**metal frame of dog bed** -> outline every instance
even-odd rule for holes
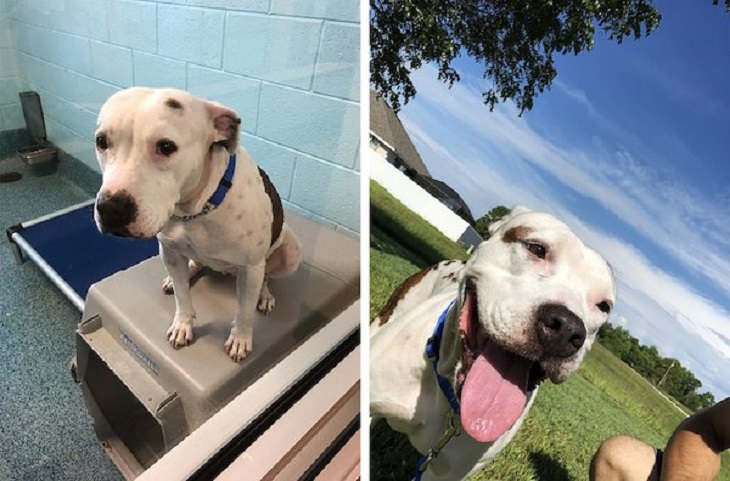
[[[79,311],[83,311],[85,298],[90,286],[113,273],[130,267],[159,253],[156,239],[143,240],[118,238],[99,233],[94,223],[93,216],[94,198],[86,201],[10,227],[6,232],[16,258],[19,263],[29,260],[35,263],[72,303]]]

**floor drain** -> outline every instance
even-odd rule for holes
[[[23,175],[17,172],[6,172],[8,173],[4,173],[0,174],[0,183],[8,183],[17,181],[21,179]]]

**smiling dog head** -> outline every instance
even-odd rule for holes
[[[460,287],[459,318],[466,356],[462,370],[462,423],[471,436],[482,441],[494,440],[515,421],[524,408],[527,393],[546,377],[559,384],[576,370],[594,340],[600,326],[606,321],[615,299],[615,287],[612,273],[606,261],[596,252],[588,247],[563,223],[548,214],[533,212],[520,207],[490,228],[491,239],[479,245],[467,263]]]
[[[110,97],[102,107],[98,117],[96,133],[96,154],[103,173],[103,184],[97,195],[94,217],[100,231],[116,235],[147,238],[156,235],[170,218],[177,206],[195,198],[201,188],[214,151],[222,147],[234,152],[238,144],[240,119],[234,111],[217,103],[195,97],[186,92],[174,89],[155,89],[135,87],[118,92]]]

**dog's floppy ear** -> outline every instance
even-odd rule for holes
[[[521,205],[517,205],[511,209],[509,213],[503,217],[498,221],[494,222],[489,225],[488,230],[491,237],[498,229],[508,221],[518,215],[526,213],[531,212],[531,209]]]
[[[213,138],[213,143],[224,146],[229,152],[233,153],[236,149],[238,145],[241,125],[241,120],[237,113],[232,109],[217,102],[208,101],[206,104],[207,111],[214,131]]]

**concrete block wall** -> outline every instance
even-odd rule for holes
[[[117,90],[134,85],[181,88],[234,107],[243,118],[243,144],[271,176],[288,207],[331,226],[355,233],[359,230],[359,0],[1,0],[8,17],[0,21],[0,110],[9,90],[20,81],[19,89],[34,89],[41,94],[50,141],[98,171],[94,152],[93,137],[96,115],[104,100]],[[3,72],[8,61],[3,55],[15,58],[7,77]],[[3,41],[3,20],[11,32]],[[9,107],[8,116],[16,121],[14,107]]]
[[[0,131],[18,129],[25,125],[17,93],[20,87],[20,80],[18,71],[17,58],[10,29],[10,23],[7,14],[7,0],[0,0]]]

